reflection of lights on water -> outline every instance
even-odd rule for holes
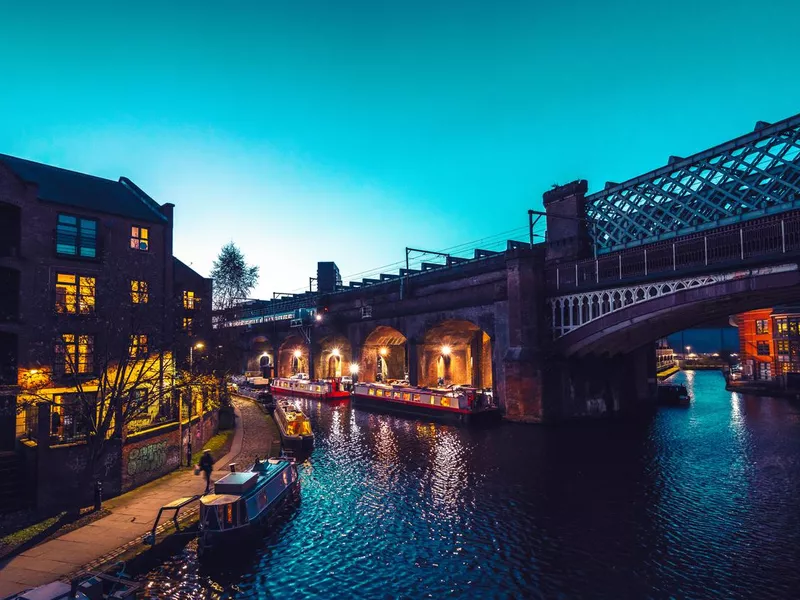
[[[433,502],[443,508],[453,509],[458,506],[467,483],[467,469],[464,463],[465,450],[462,441],[451,431],[441,430],[433,443],[433,456],[431,490]]]

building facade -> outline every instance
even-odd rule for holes
[[[29,447],[81,443],[89,434],[85,410],[78,400],[93,394],[98,398],[97,411],[102,411],[101,396],[122,391],[131,398],[128,407],[137,407],[135,414],[109,414],[107,423],[124,446],[127,439],[174,422],[179,430],[179,396],[172,392],[192,335],[210,322],[210,282],[173,257],[173,204],[158,204],[129,179],[109,180],[0,154],[0,412],[0,450],[18,450],[22,440]],[[48,422],[45,428],[37,406],[47,404]],[[163,471],[166,460],[153,473]]]
[[[781,306],[756,310],[737,315],[735,321],[739,329],[740,349],[740,358],[742,366],[742,378],[752,380],[769,380],[795,373],[800,373],[800,306]]]

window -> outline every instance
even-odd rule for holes
[[[60,255],[73,256],[88,258],[97,258],[97,221],[93,219],[87,219],[65,214],[58,214],[56,233],[56,253]]]
[[[790,318],[792,319],[788,319],[789,333],[792,337],[798,335],[798,320],[794,318]]]
[[[789,355],[789,344],[788,340],[776,340],[776,353],[779,355]]]
[[[56,278],[56,312],[71,314],[92,314],[95,310],[95,278],[78,276],[73,274],[57,273]]]
[[[144,227],[132,226],[131,230],[130,247],[135,250],[148,251],[149,247],[149,229]]]
[[[184,317],[183,320],[182,329],[187,332],[188,336],[192,334],[192,325],[193,319],[190,317]]]
[[[196,298],[194,291],[183,291],[183,305],[185,309],[192,310],[196,308],[196,303],[199,303],[199,298]]]
[[[67,374],[82,374],[91,373],[94,367],[93,358],[93,345],[94,339],[92,335],[62,334],[60,340],[56,343],[55,352],[56,353],[55,368],[58,373]]]
[[[131,338],[130,352],[129,353],[131,358],[135,358],[147,355],[148,351],[148,336],[144,334],[133,334]]]
[[[131,286],[131,302],[134,304],[146,304],[149,300],[148,284],[146,281],[138,280],[131,280],[130,284]]]
[[[771,364],[767,362],[763,362],[759,364],[758,378],[761,380],[771,380]]]
[[[769,342],[763,341],[758,341],[757,344],[757,354],[760,356],[769,356],[770,354]]]
[[[788,333],[788,328],[787,319],[783,318],[779,319],[776,319],[776,324],[777,332],[784,335]]]
[[[768,334],[769,332],[768,320],[755,320],[756,330],[756,334]]]

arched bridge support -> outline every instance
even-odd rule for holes
[[[648,344],[628,353],[614,356],[592,356],[551,359],[546,369],[548,395],[559,402],[550,415],[554,420],[603,416],[649,407],[655,404],[657,390],[655,346]]]

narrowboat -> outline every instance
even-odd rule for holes
[[[499,409],[490,389],[482,389],[465,386],[456,386],[432,388],[411,386],[403,382],[397,383],[363,383],[359,382],[354,385],[353,399],[358,405],[405,413],[453,417],[464,422],[479,417],[499,416]]]
[[[69,584],[61,581],[56,581],[31,589],[9,597],[9,600],[100,600],[111,599],[120,600],[134,597],[140,589],[141,585],[127,578],[123,569],[122,573],[116,576],[105,573],[95,573],[73,580]]]
[[[294,459],[282,457],[256,461],[249,471],[239,472],[232,472],[215,482],[213,493],[202,496],[200,500],[200,528],[198,549],[201,554],[216,548],[259,525],[282,504],[287,497],[296,491],[298,483],[298,473]]]
[[[273,416],[275,421],[278,426],[282,440],[286,444],[295,444],[308,445],[313,444],[313,434],[310,423],[306,415],[301,411],[291,402],[287,400],[278,400],[276,404]]]
[[[344,378],[331,378],[323,380],[309,380],[305,374],[299,374],[290,378],[277,378],[272,381],[270,387],[273,394],[292,396],[302,396],[325,400],[338,400],[349,399],[351,395],[350,386]]]
[[[658,389],[658,401],[660,404],[672,406],[689,406],[690,402],[690,396],[685,386],[680,384],[659,384]]]

